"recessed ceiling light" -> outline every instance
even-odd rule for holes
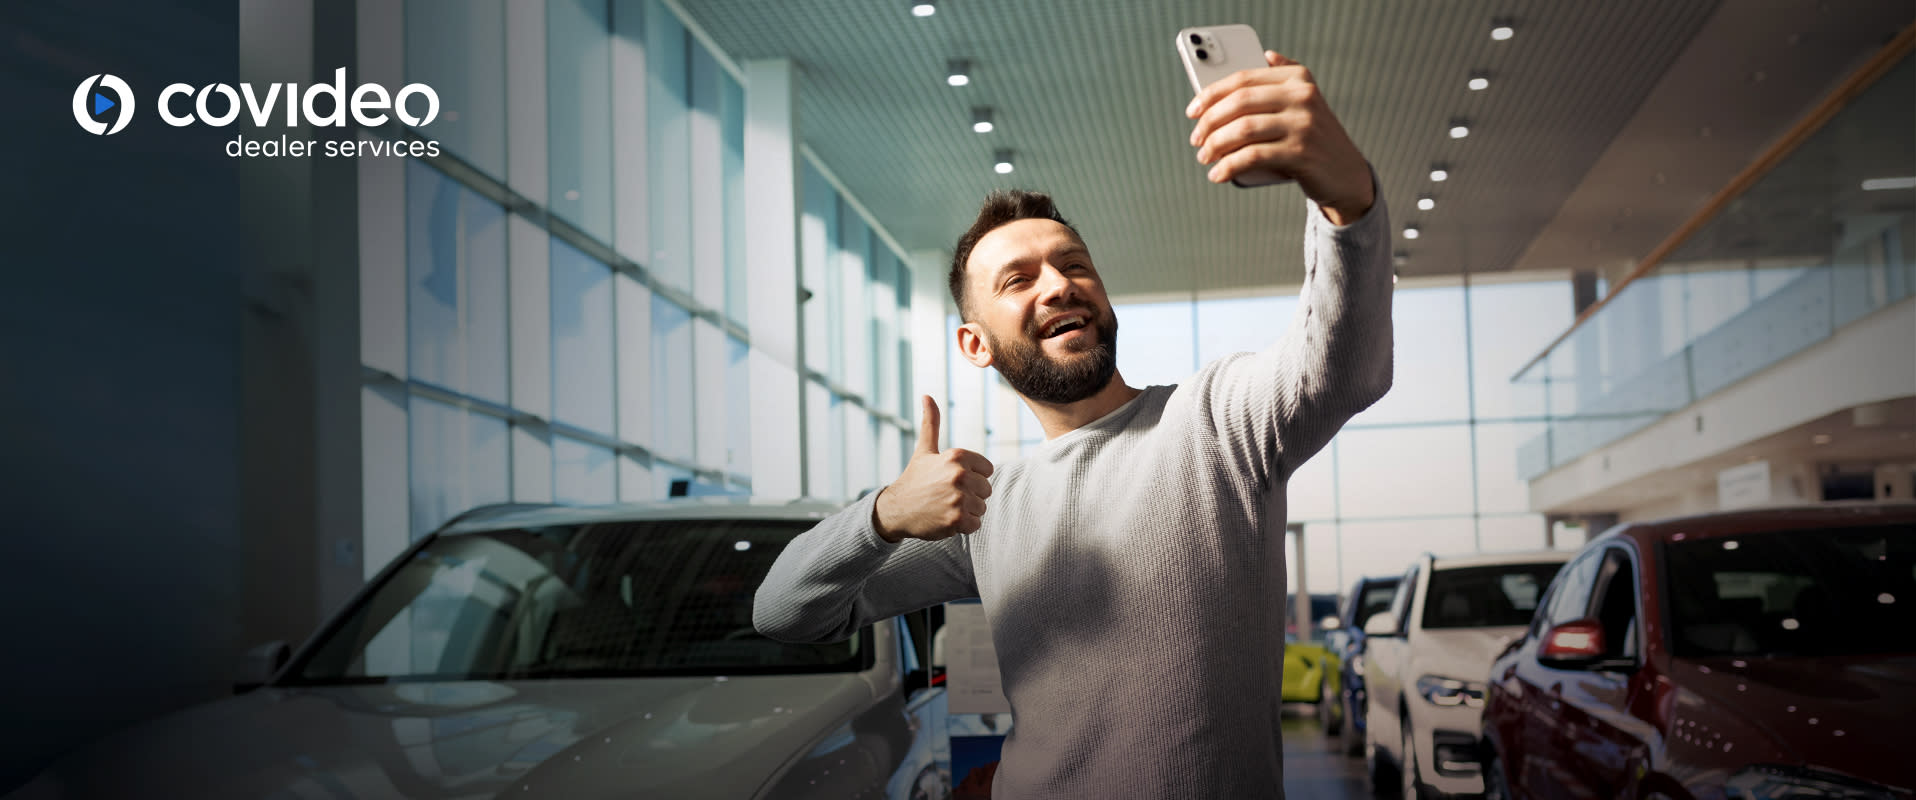
[[[1429,176],[1431,181],[1436,182],[1442,182],[1448,180],[1449,174],[1447,166],[1442,164],[1433,164]]]
[[[953,59],[948,62],[948,84],[952,86],[966,86],[970,81],[969,75],[970,67],[969,61],[961,59]]]
[[[1490,32],[1491,39],[1498,41],[1505,41],[1511,39],[1514,35],[1514,24],[1511,20],[1505,19],[1497,19],[1492,21],[1493,26]]]
[[[972,129],[979,133],[988,133],[994,129],[993,116],[993,110],[988,107],[975,107],[973,111],[973,118]]]
[[[1414,225],[1410,225],[1403,228],[1403,234],[1404,238],[1413,240],[1419,238],[1421,234],[1420,228]]]
[[[1481,91],[1487,89],[1489,85],[1487,73],[1480,71],[1472,73],[1468,81],[1468,88],[1473,91]]]
[[[1462,119],[1454,119],[1450,122],[1449,131],[1450,138],[1459,139],[1469,136],[1469,126],[1467,121]]]
[[[934,4],[928,0],[914,0],[911,4],[911,13],[917,17],[930,17],[936,13],[936,8]]]
[[[1916,189],[1916,175],[1906,177],[1892,177],[1868,179],[1862,182],[1861,188],[1866,191],[1874,191],[1908,189]]]
[[[1014,170],[1012,150],[1006,149],[1001,149],[996,151],[994,159],[994,169],[999,174],[1006,174],[1010,173]]]
[[[1418,198],[1417,205],[1418,209],[1426,211],[1434,209],[1435,205],[1434,197],[1427,195],[1423,195]]]

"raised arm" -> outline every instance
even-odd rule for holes
[[[928,396],[923,399],[924,416],[913,457],[897,480],[802,534],[780,554],[754,598],[754,624],[761,634],[778,640],[811,642],[843,640],[867,623],[932,605],[978,595],[965,535],[980,529],[993,466],[981,455],[960,449],[938,452],[939,412]]]
[[[1324,446],[1346,420],[1381,398],[1390,387],[1392,372],[1390,229],[1387,210],[1370,167],[1326,103],[1309,70],[1275,53],[1266,53],[1269,68],[1243,71],[1206,87],[1192,102],[1186,114],[1199,120],[1191,138],[1201,162],[1215,163],[1210,178],[1219,183],[1251,170],[1270,170],[1294,178],[1310,202],[1305,239],[1305,280],[1291,328],[1270,347],[1258,354],[1238,354],[1203,369],[1195,380],[1200,402],[1210,413],[1229,456],[1262,485],[1287,478],[1297,466]]]

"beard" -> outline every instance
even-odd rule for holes
[[[1085,328],[1098,334],[1096,342],[1092,344],[1082,337],[1067,344],[1068,354],[1063,358],[1054,358],[1043,350],[1043,340],[1036,321],[1027,324],[1019,337],[1003,341],[986,331],[986,338],[995,356],[995,366],[1010,387],[1021,395],[1035,401],[1053,405],[1069,404],[1088,398],[1109,384],[1116,370],[1116,349],[1118,326],[1114,316],[1089,306],[1075,306],[1090,313]]]

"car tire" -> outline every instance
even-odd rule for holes
[[[1432,795],[1421,781],[1415,747],[1413,729],[1406,715],[1402,726],[1403,738],[1399,770],[1400,785],[1399,796],[1402,800],[1428,800]]]
[[[1360,757],[1364,755],[1365,747],[1364,733],[1359,730],[1358,721],[1365,710],[1358,707],[1355,698],[1340,691],[1341,702],[1345,710],[1345,725],[1342,733],[1345,753],[1348,757]]]
[[[1321,726],[1326,736],[1335,739],[1343,730],[1345,719],[1341,697],[1337,694],[1332,692],[1329,681],[1321,679],[1316,711]]]
[[[1362,750],[1365,761],[1365,772],[1372,795],[1377,798],[1389,798],[1396,797],[1399,789],[1395,768],[1377,746],[1374,727],[1367,725],[1363,740]]]
[[[1510,800],[1511,796],[1501,760],[1486,744],[1483,767],[1484,794],[1482,800]]]

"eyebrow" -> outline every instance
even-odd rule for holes
[[[1073,242],[1062,246],[1050,252],[1043,257],[1051,259],[1062,259],[1069,256],[1078,255],[1089,256],[1088,248],[1082,244]],[[1004,264],[993,275],[993,286],[999,285],[1007,272],[1018,269],[1039,259],[1038,255],[1018,258]]]

